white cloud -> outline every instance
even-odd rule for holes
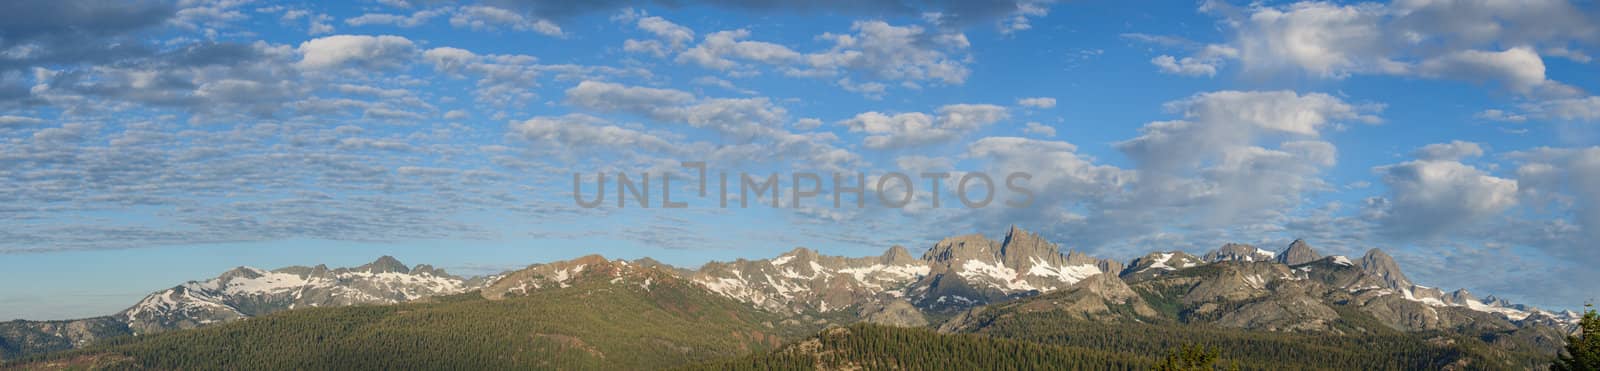
[[[1485,120],[1507,122],[1523,122],[1528,119],[1526,115],[1504,111],[1499,109],[1488,109],[1475,114],[1475,117]]]
[[[750,31],[742,29],[727,31],[720,31],[706,35],[699,44],[680,53],[676,59],[679,63],[691,63],[706,68],[721,70],[728,70],[738,68],[742,66],[738,60],[758,62],[766,64],[783,64],[799,60],[801,54],[781,45],[766,42],[741,40],[750,37]]]
[[[414,45],[410,40],[403,37],[387,35],[377,36],[353,35],[336,35],[309,40],[299,45],[298,51],[304,56],[298,64],[301,68],[311,70],[324,70],[348,67],[373,68],[385,68],[403,65],[416,51]]]
[[[37,118],[11,115],[0,115],[0,128],[11,127],[32,126],[44,123],[45,121]]]
[[[1049,97],[1033,97],[1029,98],[1024,98],[1018,99],[1017,104],[1026,107],[1044,109],[1054,108],[1056,105],[1056,99]]]
[[[405,28],[418,27],[439,16],[447,14],[450,10],[447,8],[440,8],[417,11],[409,15],[401,15],[381,13],[370,13],[343,20],[347,25],[354,26],[383,25],[391,25]]]
[[[1422,160],[1445,161],[1458,161],[1469,158],[1481,157],[1485,152],[1478,143],[1461,141],[1457,140],[1447,143],[1436,143],[1427,145],[1419,149],[1412,156]]]
[[[526,17],[510,10],[491,6],[464,6],[457,9],[452,15],[449,21],[451,26],[481,31],[491,31],[506,28],[518,31],[531,31],[553,37],[564,37],[565,33],[558,25],[545,19],[535,19]]]
[[[584,81],[566,91],[566,102],[574,106],[601,112],[623,112],[643,116],[660,122],[686,124],[693,127],[717,130],[735,142],[779,135],[782,124],[786,119],[787,113],[783,108],[775,106],[766,98],[721,98],[701,99],[688,92],[678,90],[641,87],[594,81]]]
[[[1583,255],[1592,262],[1600,262],[1600,253],[1595,253],[1588,243],[1600,238],[1600,147],[1562,148],[1541,147],[1530,150],[1511,153],[1507,156],[1522,163],[1516,170],[1519,189],[1528,199],[1541,203],[1554,203],[1557,210],[1563,210],[1573,215],[1581,229],[1582,240],[1569,241],[1557,247],[1578,250],[1565,253]]]
[[[1298,203],[1302,192],[1330,188],[1319,176],[1321,170],[1335,164],[1336,147],[1317,139],[1325,128],[1341,121],[1376,123],[1378,118],[1367,113],[1375,108],[1352,105],[1332,96],[1316,93],[1302,95],[1288,91],[1219,91],[1199,94],[1167,104],[1167,109],[1183,114],[1181,120],[1152,122],[1141,129],[1141,135],[1114,145],[1138,164],[1141,209],[1181,206],[1191,212],[1202,212],[1207,223],[1241,223],[1274,217],[1286,208]]]
[[[569,115],[549,117],[535,117],[524,121],[512,123],[510,127],[511,133],[522,139],[553,147],[544,147],[555,153],[561,153],[571,150],[581,151],[594,150],[614,150],[620,148],[627,148],[651,151],[670,152],[674,147],[666,140],[654,135],[612,125],[607,125],[605,120],[592,116],[580,114]]]
[[[1202,76],[1211,77],[1216,75],[1226,59],[1239,58],[1239,50],[1229,46],[1212,44],[1204,46],[1200,51],[1189,57],[1178,58],[1168,55],[1161,55],[1152,59],[1151,63],[1155,65],[1164,73],[1195,77]]]
[[[825,123],[822,120],[814,118],[803,118],[796,121],[793,125],[796,129],[801,130],[810,130],[815,129],[819,127]]]
[[[1431,237],[1465,224],[1480,221],[1487,217],[1498,214],[1515,205],[1518,199],[1518,184],[1516,180],[1495,177],[1469,165],[1449,160],[1417,160],[1374,168],[1389,189],[1389,197],[1383,205],[1381,220],[1385,228],[1398,235],[1412,237]]]
[[[947,142],[985,126],[1005,119],[1008,115],[1004,107],[982,104],[960,104],[941,107],[937,112],[937,116],[919,112],[903,113],[890,115],[878,112],[865,112],[843,121],[838,124],[848,127],[850,131],[869,134],[861,141],[864,147],[875,149],[886,149],[912,147]]]
[[[919,26],[894,26],[882,21],[857,21],[852,26],[853,34],[824,33],[819,39],[833,41],[831,50],[805,55],[806,68],[793,70],[791,74],[805,76],[817,75],[834,76],[850,71],[861,73],[865,78],[914,82],[937,82],[947,84],[963,84],[970,73],[965,59],[952,54],[965,51],[970,45],[964,34],[929,31]]]
[[[1372,4],[1342,5],[1318,2],[1299,2],[1282,8],[1270,7],[1255,7],[1248,16],[1234,21],[1240,58],[1246,71],[1278,72],[1287,69],[1303,70],[1315,76],[1330,78],[1342,77],[1352,72],[1382,71],[1392,69],[1398,64],[1381,55],[1384,35],[1379,23],[1383,14],[1383,7]]]
[[[1049,137],[1054,137],[1056,134],[1056,128],[1036,122],[1027,122],[1023,133],[1034,134]]]
[[[1422,61],[1416,68],[1417,73],[1425,77],[1493,81],[1512,91],[1524,94],[1540,93],[1557,96],[1568,96],[1576,93],[1575,89],[1546,79],[1545,65],[1539,55],[1531,47],[1518,47],[1499,52],[1491,52],[1472,50],[1457,51]]]
[[[1589,14],[1565,0],[1544,0],[1528,2],[1504,1],[1398,1],[1390,4],[1368,3],[1342,4],[1306,1],[1280,5],[1253,4],[1241,9],[1222,2],[1204,2],[1201,10],[1225,17],[1223,23],[1233,31],[1225,44],[1208,46],[1190,57],[1159,56],[1151,61],[1165,72],[1195,76],[1212,76],[1223,61],[1238,59],[1244,72],[1252,74],[1303,74],[1320,78],[1339,79],[1358,74],[1394,75],[1469,81],[1491,81],[1519,94],[1540,97],[1565,97],[1577,94],[1577,89],[1547,79],[1538,51],[1582,61],[1587,58],[1583,50],[1569,49],[1572,45],[1589,45],[1600,36],[1600,28]],[[1161,42],[1169,47],[1194,48],[1197,42],[1135,34],[1126,37]]]
[[[652,16],[639,19],[637,23],[637,27],[653,34],[659,38],[666,41],[674,50],[678,50],[682,48],[694,39],[695,34],[691,29],[666,20],[660,17],[656,17]]]

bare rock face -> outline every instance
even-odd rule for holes
[[[1281,253],[1277,254],[1277,262],[1287,265],[1295,266],[1315,261],[1321,258],[1309,244],[1302,240],[1296,238],[1289,246],[1286,250]]]
[[[863,307],[862,311],[858,314],[862,321],[878,324],[902,327],[924,327],[930,325],[923,313],[908,301],[900,299],[872,303]]]
[[[1327,331],[1333,329],[1332,325],[1339,315],[1336,311],[1314,298],[1302,295],[1285,295],[1251,303],[1225,314],[1213,323],[1221,326],[1272,331]]]

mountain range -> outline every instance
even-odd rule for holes
[[[776,339],[793,340],[826,326],[861,322],[936,330],[940,333],[986,333],[1021,339],[1037,335],[1017,328],[1054,328],[1057,324],[1019,326],[1017,320],[1033,318],[1133,326],[1180,326],[1319,336],[1403,336],[1395,334],[1445,334],[1514,354],[1553,355],[1578,318],[1577,313],[1547,311],[1488,296],[1480,299],[1462,289],[1450,292],[1413,283],[1387,253],[1375,248],[1358,258],[1320,255],[1309,243],[1297,239],[1279,252],[1231,242],[1199,257],[1180,251],[1153,252],[1124,264],[1071,251],[1034,234],[1013,226],[999,242],[977,234],[944,238],[915,258],[908,249],[895,245],[879,256],[854,258],[823,255],[802,247],[769,259],[708,263],[696,270],[676,268],[648,259],[628,261],[589,256],[572,260],[531,265],[523,269],[485,277],[463,278],[426,265],[408,267],[389,256],[355,268],[289,267],[269,271],[242,266],[205,281],[193,281],[154,293],[127,309],[110,316],[68,321],[15,321],[0,323],[0,359],[13,359],[73,349],[122,346],[130,338],[174,339],[202,332],[182,331],[258,317],[283,318],[328,308],[370,304],[431,303],[465,294],[477,300],[509,301],[582,287],[612,293],[610,286],[654,298],[652,287],[667,285],[702,294],[744,306],[750,313],[727,315],[739,319],[739,339],[747,352],[776,346]],[[705,357],[685,357],[684,362],[737,354],[707,352]],[[701,300],[689,307],[722,307]],[[684,321],[709,321],[705,316],[687,316]]]

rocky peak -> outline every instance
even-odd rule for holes
[[[1277,255],[1277,262],[1293,266],[1313,262],[1321,258],[1310,245],[1301,239],[1296,239],[1290,244],[1288,248],[1281,253]]]
[[[1478,299],[1473,296],[1470,292],[1463,288],[1452,292],[1445,297],[1445,302],[1455,305],[1467,305],[1468,302],[1478,302]]]
[[[1235,243],[1227,243],[1216,249],[1204,255],[1203,260],[1207,262],[1234,261],[1270,261],[1274,256],[1272,253],[1259,249],[1252,245]]]
[[[1199,258],[1181,251],[1168,251],[1166,252],[1154,252],[1133,260],[1120,274],[1125,279],[1147,278],[1148,276],[1164,274],[1173,271],[1198,266],[1203,263]]]
[[[228,281],[241,278],[244,279],[251,279],[261,277],[263,272],[259,269],[244,266],[240,266],[226,272],[218,276],[217,278],[223,281]]]
[[[911,255],[905,247],[896,244],[886,251],[883,255],[879,257],[879,263],[886,265],[905,265],[914,264],[919,261]]]
[[[820,255],[817,251],[804,247],[795,247],[795,248],[779,256],[788,256],[801,261],[816,261]]]
[[[370,263],[358,267],[354,270],[371,273],[409,273],[410,269],[405,265],[392,256],[385,255]]]
[[[1031,266],[1034,261],[1040,261],[1054,265],[1060,265],[1064,260],[1060,252],[1059,246],[1046,240],[1037,234],[1030,233],[1016,226],[1012,226],[1001,245],[999,254],[1005,265],[1014,268]],[[1090,265],[1094,262],[1085,262]]]
[[[410,269],[412,274],[423,275],[423,274],[437,276],[449,276],[443,269],[439,269],[427,264],[419,264]]]
[[[1390,288],[1399,290],[1410,289],[1413,285],[1405,276],[1396,262],[1390,256],[1379,249],[1373,248],[1368,251],[1360,260],[1359,265],[1363,271],[1380,279],[1386,283]]]
[[[923,260],[935,262],[948,262],[960,260],[968,260],[979,259],[987,261],[996,257],[999,252],[999,245],[994,241],[988,239],[980,234],[971,234],[946,238],[937,243],[923,255]]]

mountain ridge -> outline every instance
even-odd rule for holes
[[[295,308],[400,303],[475,291],[493,301],[548,287],[566,287],[574,278],[592,275],[649,287],[652,274],[673,276],[730,299],[801,322],[868,322],[905,326],[939,326],[944,317],[969,318],[973,309],[1038,297],[1056,301],[1048,305],[1031,305],[1028,310],[1066,310],[1076,317],[1170,321],[1204,321],[1230,327],[1276,331],[1341,331],[1334,321],[1342,316],[1334,303],[1346,303],[1393,328],[1405,331],[1440,330],[1470,324],[1476,328],[1509,331],[1536,325],[1560,327],[1575,319],[1575,313],[1546,311],[1487,296],[1480,300],[1463,289],[1450,293],[1412,283],[1392,258],[1379,249],[1371,249],[1357,262],[1343,256],[1320,256],[1307,242],[1297,239],[1279,253],[1232,242],[1198,257],[1182,251],[1153,252],[1124,264],[1063,248],[1037,234],[1012,226],[998,242],[976,233],[943,238],[916,258],[903,246],[893,246],[876,256],[852,257],[830,256],[800,246],[772,258],[709,262],[696,269],[677,268],[651,259],[613,260],[597,255],[539,264],[497,275],[464,279],[424,264],[408,267],[389,255],[355,268],[293,266],[270,270],[239,266],[206,281],[193,281],[151,294],[133,306],[110,317],[124,324],[128,333],[138,335],[224,323]],[[59,336],[46,351],[75,348],[97,341],[97,336]],[[43,328],[42,322],[20,321],[13,328]]]

